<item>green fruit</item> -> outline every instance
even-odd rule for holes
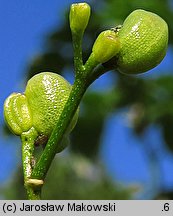
[[[4,116],[7,123],[10,129],[14,134],[19,135],[21,135],[23,131],[24,132],[28,131],[32,126],[32,118],[30,108],[29,108],[27,99],[25,95],[18,93],[13,93],[5,100],[4,107]]]
[[[16,93],[11,94],[6,100],[4,104],[4,113],[5,119],[9,127],[14,134],[21,136],[23,132],[27,132],[32,128],[36,131],[39,137],[49,137],[62,112],[71,90],[71,85],[61,76],[57,74],[49,72],[44,72],[36,75],[29,80],[27,84],[26,89],[24,94]],[[64,137],[68,137],[68,135],[74,127],[77,121],[78,115],[78,111],[77,111],[70,124],[64,136]],[[61,148],[65,147],[65,144],[63,144]]]
[[[71,89],[71,85],[61,76],[57,74],[49,72],[44,72],[36,75],[29,80],[26,87],[25,94],[28,100],[29,106],[32,114],[33,122],[33,126],[37,131],[39,134],[43,134],[49,137],[62,112],[65,104],[66,103],[70,93]],[[76,123],[78,114],[76,113],[68,129],[68,133],[72,130]]]
[[[167,47],[168,39],[168,27],[166,23],[162,18],[155,14],[144,10],[139,9],[132,12],[126,19],[123,24],[123,27],[119,30],[118,35],[120,40],[121,46],[120,53],[119,51],[117,66],[119,71],[128,74],[133,74],[142,73],[153,68],[159,64],[165,56]]]

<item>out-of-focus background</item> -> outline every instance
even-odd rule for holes
[[[167,55],[160,65],[154,69],[144,74],[136,76],[126,76],[114,71],[107,73],[100,78],[89,88],[82,101],[79,120],[76,127],[71,135],[71,143],[67,150],[57,155],[49,171],[43,191],[43,199],[173,199],[173,71],[172,67],[173,51],[172,45],[173,41],[173,0],[115,0],[86,1],[92,6],[92,15],[85,33],[83,47],[85,61],[89,55],[93,42],[101,31],[123,23],[126,16],[134,10],[140,8],[154,12],[164,18],[169,27],[169,45]],[[49,1],[9,1],[1,0],[0,13],[0,126],[0,199],[25,199],[26,197],[23,187],[23,179],[21,165],[21,146],[20,139],[9,132],[3,120],[3,104],[6,97],[13,92],[23,92],[27,81],[34,74],[45,71],[50,71],[61,74],[70,82],[73,83],[73,53],[69,26],[68,15],[70,4],[75,2],[70,0],[59,1],[55,0]]]

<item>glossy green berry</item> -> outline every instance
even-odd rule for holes
[[[71,85],[61,76],[57,74],[49,72],[44,72],[36,75],[29,80],[27,84],[26,89],[24,94],[16,93],[11,94],[6,100],[4,104],[4,113],[5,119],[9,127],[15,135],[20,135],[24,132],[26,132],[33,128],[37,131],[39,137],[40,136],[49,137],[62,112],[62,111],[71,91]],[[78,116],[78,111],[77,111],[70,124],[68,128],[65,136],[67,136],[75,126]]]
[[[33,122],[32,123],[32,118],[31,111],[28,104],[28,101],[25,95],[18,93],[13,93],[5,100],[4,107],[4,116],[7,123],[10,129],[14,134],[19,135],[21,135],[23,131],[24,132],[28,131],[32,126]]]
[[[126,19],[123,24],[123,27],[119,30],[118,34],[121,44],[121,48],[119,53],[118,62],[117,61],[119,71],[128,74],[133,74],[142,73],[153,68],[159,64],[165,56],[168,42],[168,27],[166,23],[162,18],[155,14],[144,10],[139,9],[132,12]]]
[[[33,119],[33,127],[37,130],[39,134],[50,135],[56,123],[59,118],[61,113],[68,98],[71,90],[71,85],[61,76],[57,74],[48,72],[43,72],[45,73],[40,73],[31,78],[28,82],[26,87],[25,94],[28,100]],[[70,125],[69,130],[69,131],[73,128],[76,123],[77,118],[77,114],[76,114]]]
[[[101,32],[97,38],[93,46],[92,50],[92,54],[93,54],[96,61],[100,63],[104,63],[111,59],[113,57],[119,52],[120,48],[120,41],[118,37],[116,32],[111,30],[108,30]]]

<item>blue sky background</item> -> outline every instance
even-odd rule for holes
[[[46,34],[62,24],[65,19],[64,11],[73,1],[68,0],[60,1],[42,1],[40,0],[32,1],[11,0],[7,1],[1,0],[0,15],[0,26],[1,30],[0,39],[0,113],[0,128],[2,128],[3,120],[3,104],[6,97],[11,93],[15,91],[24,91],[23,78],[25,77],[26,65],[39,53],[43,50],[44,38]],[[173,188],[173,174],[172,170],[173,164],[173,156],[164,148],[162,137],[158,134],[159,129],[153,126],[148,129],[143,138],[146,148],[141,147],[141,140],[133,136],[132,130],[129,126],[127,115],[127,110],[122,110],[117,114],[111,113],[105,124],[105,128],[102,139],[102,147],[100,153],[100,157],[107,168],[108,174],[120,182],[127,184],[140,184],[146,189],[136,196],[139,198],[147,199],[152,198],[155,191],[161,187],[168,190]],[[0,129],[0,155],[1,159],[0,168],[0,185],[5,183],[9,179],[15,168],[20,161],[20,142],[19,138],[14,136],[10,137],[4,136],[3,131]],[[160,183],[160,179],[153,189],[151,174],[152,172],[157,179],[159,169],[152,169],[148,172],[151,162],[145,153],[147,145],[152,145],[153,149],[156,150],[160,160],[160,165],[164,178]],[[99,78],[91,88],[96,91],[109,88],[113,85],[112,78],[115,74],[109,73]],[[158,66],[161,75],[165,68],[171,68],[173,53],[171,46],[163,62]],[[153,79],[158,75],[156,67],[149,73],[142,75],[145,79]]]

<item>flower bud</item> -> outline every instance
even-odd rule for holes
[[[95,60],[99,62],[100,63],[104,63],[111,59],[113,57],[119,52],[120,48],[120,42],[118,36],[117,38],[117,33],[111,30],[107,30],[102,32],[101,32],[95,42],[92,49],[92,53],[94,56]]]
[[[86,3],[76,3],[71,5],[69,18],[70,22],[70,27],[72,32],[77,33],[83,33],[88,23],[90,15],[90,6]]]
[[[164,57],[166,53],[168,41],[168,27],[166,23],[162,18],[155,14],[144,10],[139,9],[132,12],[126,19],[123,24],[123,27],[119,30],[118,34],[119,40],[120,38],[121,47],[117,64],[118,66],[118,70],[123,73],[132,74],[142,73],[151,69],[158,65]]]

